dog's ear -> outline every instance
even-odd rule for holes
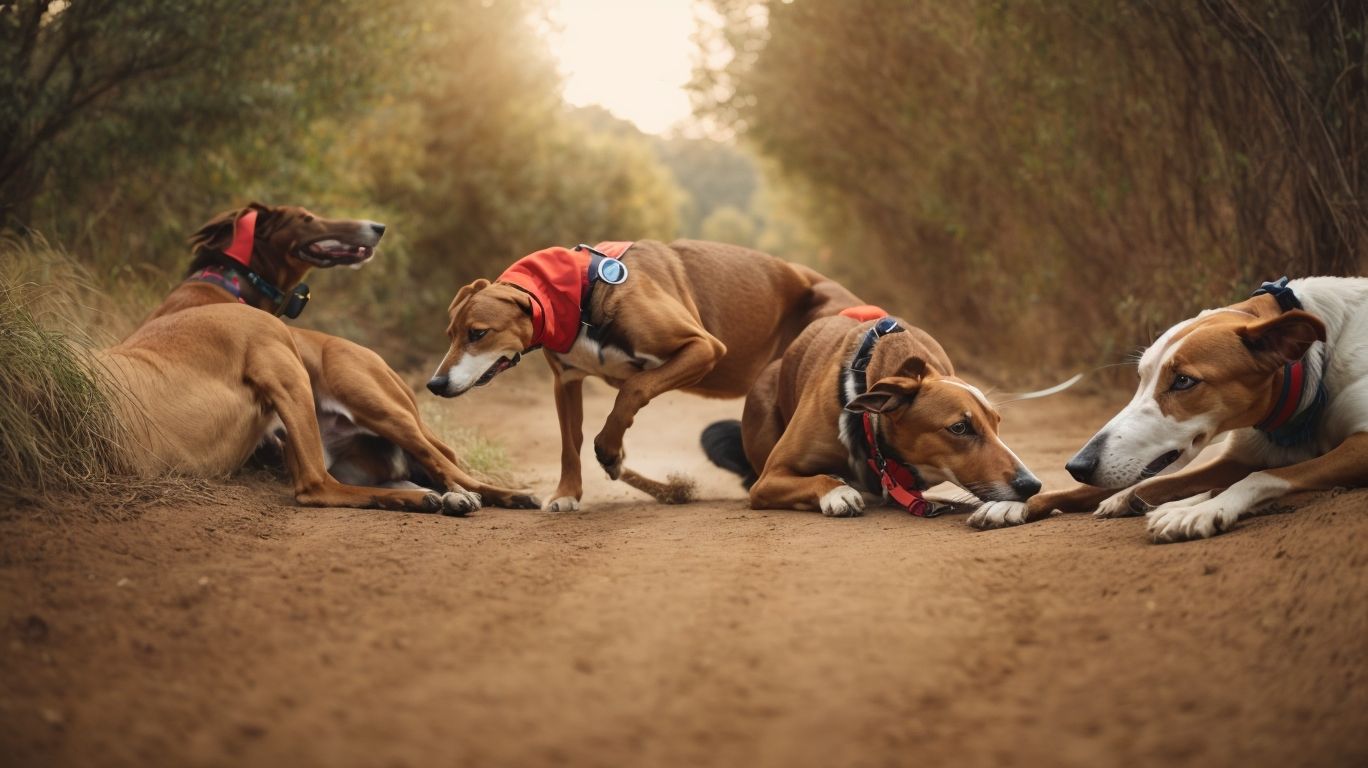
[[[1259,359],[1273,368],[1301,360],[1314,342],[1326,340],[1326,327],[1318,317],[1300,309],[1293,309],[1271,318],[1240,327],[1236,331],[1244,344]]]
[[[489,280],[481,278],[459,289],[449,306],[449,314],[453,319],[459,307],[476,294],[488,287],[491,284]]]
[[[901,366],[898,374],[880,379],[865,393],[855,398],[846,406],[846,410],[853,412],[887,413],[912,404],[915,400],[922,386],[925,370],[925,363],[919,358],[912,358]],[[903,375],[905,370],[916,375]],[[920,366],[910,365],[914,359]]]
[[[252,201],[240,212],[244,214],[249,211],[257,211],[256,230],[259,236],[264,237],[274,233],[283,220],[282,211],[272,206]]]
[[[206,223],[198,230],[189,237],[188,242],[194,254],[206,249],[215,250],[220,250],[229,246],[232,242],[236,220],[248,209],[234,209],[219,214]]]

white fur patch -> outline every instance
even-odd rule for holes
[[[556,358],[565,366],[598,377],[620,380],[625,379],[643,370],[658,368],[663,364],[663,360],[652,355],[641,353],[634,356],[630,355],[623,349],[594,341],[585,332],[581,332],[568,352],[562,354],[556,352]]]
[[[544,511],[553,513],[572,512],[578,511],[580,507],[579,501],[572,497],[566,496],[552,499],[545,504]]]
[[[819,506],[823,515],[835,517],[841,517],[858,516],[862,514],[865,504],[864,499],[861,493],[848,485],[842,485],[833,489],[822,496],[819,502]]]
[[[1236,483],[1222,493],[1213,496],[1210,492],[1180,501],[1165,504],[1149,513],[1147,523],[1151,539],[1157,543],[1182,541],[1210,537],[1229,529],[1242,517],[1253,511],[1259,504],[1285,494],[1290,486],[1288,482],[1264,472],[1257,472]]]
[[[984,503],[966,519],[968,525],[981,530],[987,530],[1019,525],[1026,522],[1027,505],[1023,502],[1003,501],[994,501]]]
[[[506,356],[504,352],[497,350],[477,355],[467,353],[462,356],[459,362],[449,368],[446,373],[447,379],[446,394],[451,395],[459,395],[472,388],[479,379],[502,357]]]

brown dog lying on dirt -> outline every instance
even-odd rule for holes
[[[619,390],[612,412],[594,441],[595,456],[612,479],[640,478],[623,467],[623,439],[637,412],[658,395],[676,388],[710,397],[743,397],[759,374],[814,319],[860,303],[851,293],[813,270],[738,246],[687,240],[664,243],[646,240],[633,243],[602,243],[595,248],[549,248],[519,260],[496,281],[478,280],[460,289],[450,306],[447,331],[452,346],[427,386],[433,393],[450,398],[487,383],[530,351],[544,346],[553,375],[562,446],[561,480],[546,507],[550,511],[576,510],[581,499],[582,383],[585,376],[598,376]]]
[[[187,277],[126,341],[98,355],[123,394],[123,420],[133,434],[137,465],[146,473],[176,471],[199,475],[223,475],[238,468],[280,424],[286,432],[285,456],[300,504],[415,509],[461,515],[479,507],[482,499],[505,506],[538,506],[530,494],[483,484],[458,467],[457,456],[422,423],[411,391],[376,353],[348,341],[314,331],[287,328],[275,315],[297,316],[309,296],[301,281],[312,267],[359,266],[372,258],[385,228],[376,222],[322,219],[301,208],[254,205],[217,216],[193,235],[194,257]],[[432,493],[409,480],[414,476],[444,492]]]
[[[865,507],[864,493],[884,496],[918,516],[936,514],[920,493],[931,485],[948,480],[984,500],[1025,500],[1040,490],[1040,483],[996,435],[1000,416],[978,389],[956,377],[950,361],[939,344],[922,330],[884,315],[880,309],[861,307],[813,323],[784,354],[765,369],[746,399],[743,420],[717,422],[703,431],[704,450],[714,463],[744,477],[752,508],[816,509],[829,516],[859,516]]]

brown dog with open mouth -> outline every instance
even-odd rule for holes
[[[623,436],[639,410],[660,394],[677,389],[712,397],[743,397],[764,368],[814,319],[860,303],[853,294],[813,270],[756,251],[725,244],[685,240],[664,243],[646,240],[543,250],[517,261],[494,282],[480,279],[460,289],[450,305],[447,331],[451,347],[427,386],[435,394],[451,398],[487,383],[530,351],[544,346],[554,378],[562,447],[561,479],[546,508],[554,512],[577,509],[581,498],[582,382],[588,376],[600,377],[619,390],[611,414],[594,441],[595,456],[612,479],[624,478]]]
[[[935,514],[921,494],[928,486],[947,480],[985,500],[1025,501],[1040,489],[1040,483],[996,435],[1000,417],[980,390],[956,377],[947,354],[931,336],[872,307],[857,307],[813,323],[759,378],[747,398],[742,421],[718,421],[703,432],[704,451],[715,464],[743,476],[753,508],[819,509],[825,516],[859,516],[865,507],[864,493],[883,496],[918,516]]]
[[[376,353],[348,340],[312,330],[284,328],[307,375],[327,472],[348,485],[418,490],[420,484],[445,492],[445,513],[463,515],[485,503],[511,507],[539,507],[539,501],[525,491],[502,488],[477,480],[462,468],[455,453],[422,422],[411,389]],[[312,268],[359,267],[372,259],[386,227],[378,222],[326,219],[299,207],[253,204],[215,216],[191,237],[193,256],[186,278],[142,324],[176,329],[176,317],[187,310],[221,304],[246,305],[276,316],[297,317],[309,299],[308,287],[301,282]],[[225,463],[212,461],[194,471],[227,472],[241,464],[244,456]],[[274,441],[274,426],[261,436]],[[246,331],[221,328],[225,334]]]

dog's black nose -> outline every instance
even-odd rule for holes
[[[439,395],[445,395],[448,385],[448,377],[439,375],[431,378],[427,383],[427,389],[434,394]]]
[[[1085,450],[1074,456],[1066,465],[1066,469],[1073,478],[1082,484],[1090,484],[1099,462],[1097,453]]]
[[[1101,432],[1096,435],[1072,458],[1066,464],[1066,469],[1075,480],[1086,485],[1092,485],[1096,471],[1100,462],[1100,457],[1109,437],[1105,432]]]
[[[1022,500],[1028,499],[1040,491],[1042,484],[1036,477],[1027,472],[1023,471],[1018,473],[1011,483],[1011,487],[1013,488]]]
[[[370,226],[374,233],[378,236],[382,236],[386,230],[386,225],[376,222],[372,222]]]

